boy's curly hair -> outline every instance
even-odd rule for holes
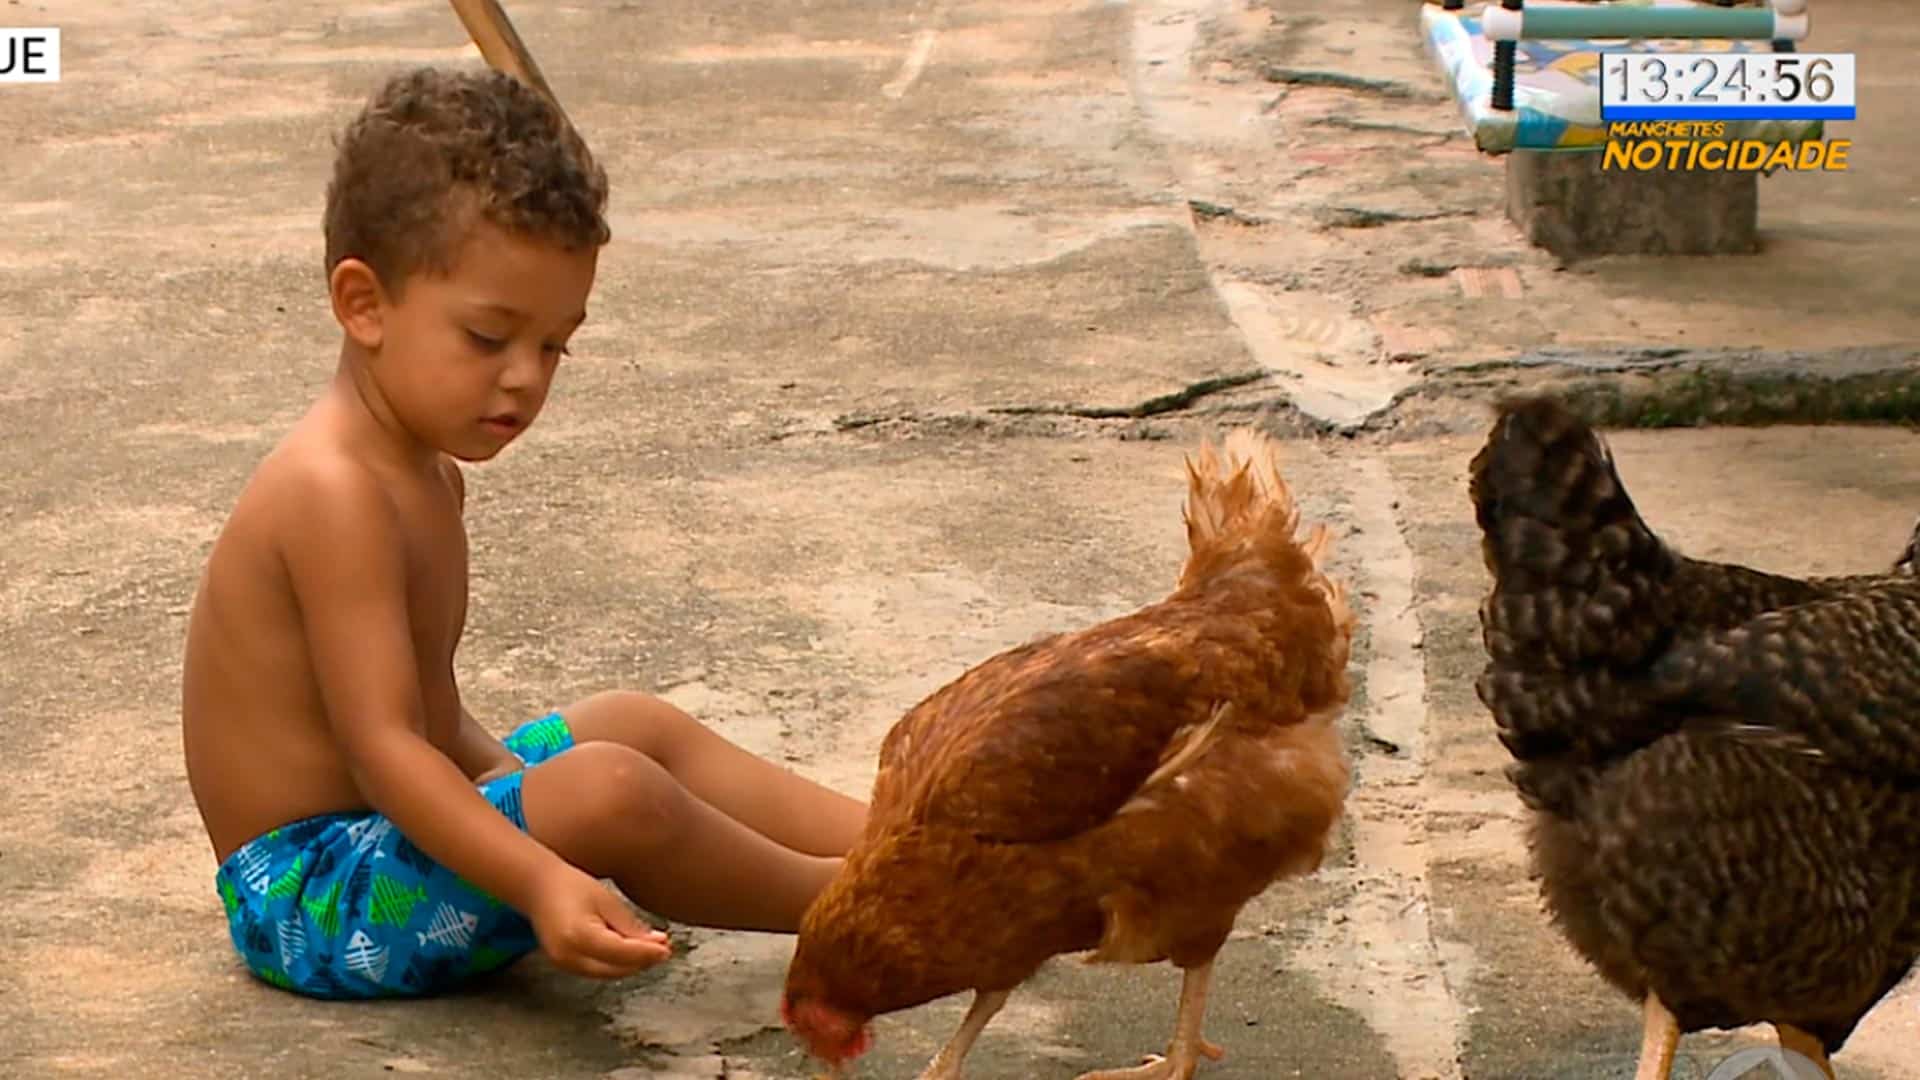
[[[387,289],[398,294],[416,271],[447,273],[469,226],[479,219],[574,250],[603,245],[611,236],[603,214],[607,196],[607,175],[556,106],[514,77],[495,71],[467,73],[424,67],[391,77],[336,140],[337,152],[324,217],[327,274],[345,257],[367,262]]]

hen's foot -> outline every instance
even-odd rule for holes
[[[1174,1039],[1165,1056],[1155,1055],[1148,1057],[1145,1064],[1133,1068],[1097,1071],[1084,1074],[1076,1080],[1192,1080],[1201,1057],[1217,1061],[1225,1055],[1223,1049],[1205,1039],[1201,1032],[1211,971],[1211,963],[1185,971]]]
[[[1782,1049],[1796,1052],[1812,1062],[1828,1080],[1833,1080],[1835,1075],[1822,1041],[1797,1027],[1778,1023],[1774,1025],[1778,1042]]]
[[[1199,1056],[1216,1062],[1224,1057],[1224,1050],[1212,1042],[1202,1039],[1194,1054],[1186,1055],[1186,1061],[1155,1054],[1147,1056],[1144,1064],[1130,1068],[1097,1071],[1084,1074],[1076,1080],[1191,1080],[1197,1069]]]

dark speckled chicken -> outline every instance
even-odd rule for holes
[[[1566,937],[1612,985],[1644,1004],[1647,1026],[1639,1076],[1666,1078],[1680,1032],[1771,1022],[1784,1045],[1827,1065],[1868,1010],[1900,981],[1920,954],[1920,589],[1909,554],[1887,575],[1799,579],[1686,558],[1666,546],[1639,517],[1600,438],[1556,401],[1539,398],[1506,403],[1471,469],[1471,492],[1494,585],[1480,612],[1488,663],[1476,687],[1514,761],[1509,773],[1531,815],[1529,847],[1547,908]]]

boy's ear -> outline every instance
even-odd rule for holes
[[[369,350],[378,349],[383,337],[383,313],[386,297],[377,275],[369,265],[357,259],[345,258],[337,263],[329,276],[330,295],[333,312],[344,332],[361,347]]]

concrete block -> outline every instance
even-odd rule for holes
[[[1653,170],[1647,171],[1601,170],[1601,153],[1521,151],[1506,154],[1507,213],[1531,243],[1564,258],[1610,254],[1748,254],[1757,250],[1757,176],[1754,172]]]

